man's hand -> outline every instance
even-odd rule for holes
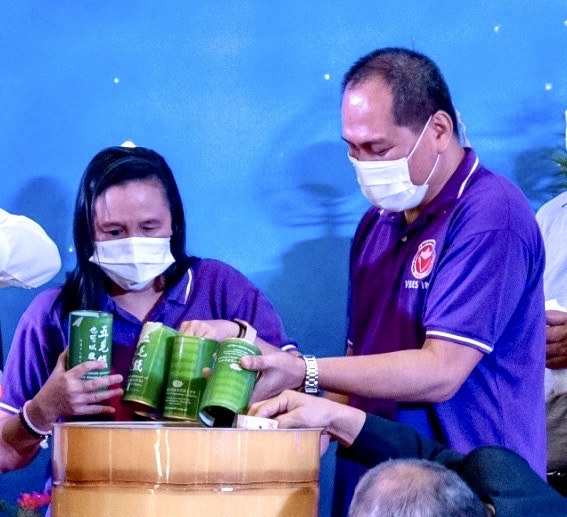
[[[286,389],[295,389],[300,387],[303,383],[305,376],[305,363],[303,359],[287,352],[281,352],[274,348],[274,352],[268,355],[254,356],[246,356],[241,358],[240,363],[243,368],[260,372],[260,375],[257,381],[251,398],[251,402],[255,402],[276,396]]]
[[[552,369],[567,368],[567,312],[554,310],[548,310],[546,313],[546,321],[547,325],[546,334],[546,367]]]
[[[101,361],[90,361],[84,362],[67,371],[65,369],[67,353],[67,348],[59,357],[56,365],[52,373],[44,385],[31,401],[28,407],[28,415],[36,427],[42,430],[49,430],[60,417],[97,414],[111,414],[115,411],[113,407],[101,403],[116,396],[121,396],[124,391],[120,388],[110,389],[110,386],[121,383],[123,379],[122,375],[116,374],[82,381],[82,376],[91,371],[105,368],[105,364]]]
[[[330,425],[332,418],[333,403],[324,399],[291,390],[286,390],[277,397],[252,404],[248,412],[249,415],[277,419],[279,428],[322,428],[326,430]]]
[[[250,415],[276,419],[280,428],[321,428],[335,438],[341,441],[345,446],[350,446],[362,428],[366,417],[365,413],[355,408],[334,402],[330,400],[294,391],[287,390],[274,398],[253,404],[248,411]]]

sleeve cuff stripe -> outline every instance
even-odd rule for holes
[[[428,330],[425,335],[429,337],[434,337],[445,338],[455,342],[459,343],[476,348],[483,352],[488,353],[493,352],[493,346],[488,345],[485,343],[472,339],[442,331]]]

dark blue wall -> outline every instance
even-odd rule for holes
[[[567,96],[567,4],[566,0],[513,1],[371,0],[269,1],[252,0],[203,2],[171,0],[41,2],[0,2],[0,207],[37,219],[57,242],[65,264],[55,283],[74,265],[71,232],[72,206],[79,178],[88,160],[101,148],[128,140],[157,150],[168,159],[178,179],[186,206],[190,252],[224,260],[240,269],[266,291],[281,312],[289,332],[299,340],[305,350],[319,355],[340,355],[344,347],[348,244],[365,206],[340,138],[339,87],[342,75],[357,57],[379,46],[410,46],[433,57],[443,70],[472,142],[485,164],[518,182],[537,208],[552,195],[546,180],[550,173],[549,149],[564,143]],[[19,316],[36,293],[7,288],[0,292],[0,315],[4,340],[9,342]],[[25,480],[13,474],[0,476],[0,498],[27,489],[38,489],[40,465],[25,471]],[[327,515],[333,460],[328,453],[322,471],[322,515]]]

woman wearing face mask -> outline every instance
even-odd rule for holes
[[[19,468],[30,462],[57,420],[75,417],[132,419],[134,415],[120,402],[124,385],[143,323],[152,320],[180,330],[186,334],[210,337],[219,340],[257,333],[256,343],[266,354],[276,349],[295,350],[295,344],[286,337],[280,318],[264,295],[240,273],[222,262],[188,256],[185,251],[185,222],[182,202],[172,173],[162,156],[151,150],[139,147],[111,147],[99,152],[88,165],[81,181],[75,207],[74,231],[77,265],[62,287],[45,291],[34,300],[19,322],[6,364],[4,390],[1,408],[22,408],[16,416],[0,410],[0,470]],[[80,378],[87,372],[105,365],[100,361],[87,361],[65,372],[69,312],[78,309],[102,310],[113,314],[113,342],[112,375],[84,381]]]

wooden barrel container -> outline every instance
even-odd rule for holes
[[[267,430],[215,429],[172,423],[120,423],[103,422],[99,423],[68,423],[55,425],[53,445],[53,488],[52,511],[55,517],[81,516],[86,517],[117,516],[155,517],[168,516],[238,516],[287,517],[316,516],[318,512],[319,443],[320,429]]]

